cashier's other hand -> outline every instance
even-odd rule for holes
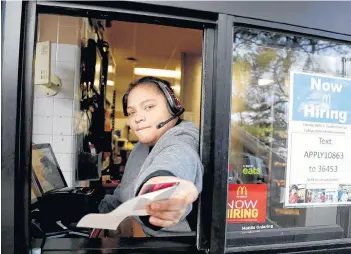
[[[146,207],[146,211],[151,216],[149,220],[151,224],[160,227],[169,227],[177,225],[180,220],[184,215],[186,211],[186,207],[194,202],[198,197],[198,192],[195,186],[192,182],[177,178],[178,177],[162,176],[164,177],[155,177],[149,180],[146,184],[161,182],[181,182],[182,188],[179,188],[178,190],[170,199],[166,200],[155,201]]]

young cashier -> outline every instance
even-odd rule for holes
[[[143,216],[135,218],[147,236],[169,236],[191,232],[187,218],[192,208],[192,204],[197,198],[202,189],[203,166],[200,160],[198,152],[199,148],[199,130],[193,123],[178,118],[185,111],[174,94],[169,82],[155,77],[144,77],[132,84],[123,99],[124,114],[128,116],[129,125],[137,136],[139,141],[133,149],[128,159],[121,183],[115,190],[113,195],[106,195],[99,205],[100,213],[106,213],[112,211],[120,204],[136,196],[144,184],[162,182],[176,182],[181,181],[185,183],[185,187],[169,200],[156,201],[147,207],[147,211],[150,216]]]

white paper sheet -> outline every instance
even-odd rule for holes
[[[92,228],[114,230],[116,230],[121,222],[128,216],[141,216],[148,215],[145,209],[147,205],[154,201],[168,199],[176,192],[178,186],[172,187],[149,193],[133,198],[122,204],[114,210],[106,214],[102,214],[92,213],[85,216],[78,222],[77,227]]]

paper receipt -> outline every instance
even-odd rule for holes
[[[145,209],[146,206],[154,201],[169,199],[177,190],[178,185],[175,186],[138,196],[125,202],[109,213],[103,214],[93,213],[85,215],[78,223],[76,227],[91,228],[105,229],[112,230],[116,230],[121,222],[128,216],[143,216],[148,215]]]

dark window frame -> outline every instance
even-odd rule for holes
[[[231,50],[233,27],[235,23],[250,25],[256,28],[264,28],[271,31],[276,30],[304,35],[317,36],[330,40],[336,40],[350,42],[351,36],[291,25],[268,21],[262,21],[251,18],[236,17],[224,14],[219,14],[197,11],[191,11],[187,9],[161,6],[156,11],[155,6],[149,4],[124,2],[114,3],[97,6],[97,2],[86,4],[84,10],[74,12],[83,5],[79,3],[59,2],[3,2],[6,6],[3,18],[5,31],[2,32],[2,52],[6,63],[3,67],[2,86],[2,106],[7,111],[2,114],[3,125],[2,130],[3,151],[2,156],[2,182],[7,184],[2,187],[3,212],[2,223],[3,241],[2,250],[8,253],[24,253],[28,251],[30,238],[28,225],[29,221],[31,152],[30,148],[32,125],[33,90],[31,85],[33,56],[35,41],[37,12],[61,14],[66,14],[78,16],[106,17],[102,15],[119,7],[114,19],[137,21],[135,17],[140,18],[138,22],[153,23],[160,23],[174,26],[191,27],[196,23],[197,28],[209,27],[205,29],[204,46],[208,45],[208,50],[203,52],[204,61],[203,66],[207,63],[207,74],[203,74],[202,104],[207,110],[202,109],[201,122],[203,129],[201,138],[208,147],[202,153],[205,166],[211,170],[207,173],[214,178],[213,194],[207,197],[207,201],[201,203],[202,211],[197,239],[197,243],[205,249],[209,249],[211,253],[229,253],[239,250],[226,247],[226,224],[227,184],[228,174],[226,166],[228,162],[230,111],[230,103],[223,103],[223,98],[229,98],[231,89]],[[78,239],[73,246],[71,241],[66,242],[67,246],[71,245],[71,249],[63,247],[65,239],[49,239],[47,243],[47,251],[59,250],[52,246],[57,246],[66,251],[82,249],[89,250],[99,250],[103,246],[114,249],[117,243],[112,240],[103,241],[99,239],[88,243]],[[174,247],[181,251],[195,251],[194,241],[187,239],[177,239],[176,244],[170,239],[162,239],[161,249],[171,251]],[[152,243],[161,243],[159,239],[148,239],[149,244],[140,240],[134,249],[140,251],[157,250]],[[333,241],[329,246],[325,243],[316,248],[330,252],[332,248],[349,248],[351,244],[340,241]],[[285,251],[308,251],[311,247],[297,243],[292,246],[280,245],[281,249],[286,246]],[[119,249],[128,251],[131,247],[126,243]],[[248,246],[246,250],[259,250]],[[214,50],[209,49],[213,44]]]

